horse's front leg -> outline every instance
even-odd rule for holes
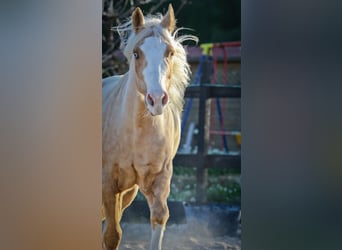
[[[149,191],[145,193],[150,209],[150,221],[152,229],[152,235],[151,239],[150,250],[161,250],[163,235],[167,221],[169,217],[169,210],[167,204],[167,198],[170,192],[170,184],[172,172],[172,165],[170,164],[169,168],[160,173],[156,176],[149,189]]]
[[[105,210],[105,217],[106,215],[105,226],[103,232],[103,250],[114,250],[118,249],[122,236],[122,230],[120,226],[120,222],[122,215],[122,195],[119,193],[115,194],[111,192],[106,193],[103,189],[103,203]]]

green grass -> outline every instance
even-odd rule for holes
[[[221,169],[209,168],[208,173],[207,201],[217,203],[240,203],[241,199],[241,189],[236,177],[239,177],[240,174],[235,170],[227,169]],[[184,167],[175,167],[172,179],[171,186],[171,190],[169,198],[170,201],[195,202],[196,200],[196,168]],[[139,192],[136,199],[139,200],[145,200],[144,196]]]
[[[241,201],[241,189],[236,177],[240,176],[236,170],[226,169],[209,168],[208,173],[207,202],[228,203],[236,203]],[[168,200],[191,202],[196,201],[196,168],[175,167],[171,185],[171,192]]]

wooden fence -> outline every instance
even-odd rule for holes
[[[198,149],[196,154],[177,154],[173,162],[173,166],[192,167],[196,167],[197,171],[196,176],[197,180],[196,191],[196,202],[201,203],[206,202],[206,192],[208,180],[208,167],[221,168],[234,168],[241,171],[241,155],[225,154],[208,154],[211,107],[211,98],[241,98],[241,89],[240,85],[207,84],[210,82],[210,67],[212,66],[209,61],[204,61],[203,74],[199,85],[191,85],[186,89],[185,96],[187,98],[199,98],[198,121],[199,131],[197,145]]]

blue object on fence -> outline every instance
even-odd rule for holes
[[[183,133],[184,130],[186,125],[190,110],[191,110],[192,104],[192,98],[190,98],[186,105],[186,106],[183,117],[181,125],[181,132]],[[193,84],[194,85],[198,85],[200,81],[200,78],[202,74],[202,64],[205,60],[206,59],[206,55],[202,54],[200,60],[197,72],[196,73],[195,78]]]
[[[196,73],[194,81],[192,84],[194,85],[198,85],[199,84],[203,69],[202,68],[203,63],[208,57],[209,61],[212,61],[212,57],[211,52],[207,51],[204,51],[201,56],[197,72]],[[183,117],[182,116],[181,129],[181,133],[183,136],[183,132],[185,128],[187,121],[192,105],[192,98],[189,98],[189,101],[187,102]],[[217,111],[218,113],[219,119],[219,123],[222,130],[223,119],[221,106],[219,98],[216,98]],[[227,152],[229,151],[228,144],[226,139],[226,135],[222,134],[222,138],[224,147]]]

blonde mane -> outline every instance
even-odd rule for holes
[[[169,105],[174,108],[176,112],[180,113],[182,111],[184,92],[189,83],[191,71],[186,59],[186,52],[181,42],[188,40],[198,42],[198,37],[191,35],[184,35],[178,36],[179,31],[186,28],[178,28],[171,34],[164,28],[160,24],[163,17],[160,13],[156,15],[145,17],[144,27],[136,35],[132,29],[132,22],[131,20],[119,26],[115,27],[121,38],[121,48],[123,48],[123,52],[129,63],[134,49],[140,41],[149,36],[161,37],[168,43],[172,45],[175,50],[171,67],[172,68],[171,79],[171,85],[169,91],[170,102]]]

